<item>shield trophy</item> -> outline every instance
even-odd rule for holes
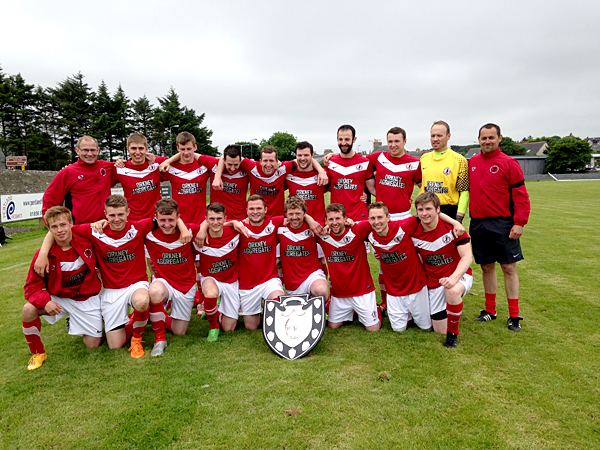
[[[323,296],[309,298],[310,294],[288,295],[281,296],[277,299],[265,300],[263,314],[263,333],[265,341],[271,350],[279,356],[289,360],[299,359],[307,355],[319,342],[324,332],[325,326],[325,300]]]

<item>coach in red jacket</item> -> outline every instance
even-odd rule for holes
[[[485,296],[485,309],[480,311],[480,315],[475,321],[488,321],[496,319],[496,295],[497,287],[496,262],[500,263],[504,276],[509,313],[508,328],[516,332],[520,331],[519,302],[519,282],[516,263],[523,258],[519,240],[530,213],[530,204],[521,167],[515,159],[503,153],[499,147],[502,137],[499,125],[489,123],[479,129],[479,141],[481,148],[481,153],[472,157],[469,162],[470,186],[470,211],[471,219],[470,232],[475,260],[482,267]]]
[[[24,290],[27,302],[23,308],[22,316],[24,333],[32,354],[28,367],[29,371],[40,367],[47,358],[41,338],[41,315],[51,324],[70,314],[69,334],[83,336],[83,340],[88,348],[96,348],[102,343],[102,320],[99,294],[102,286],[95,273],[96,256],[91,242],[84,238],[74,236],[71,230],[73,225],[71,213],[65,206],[54,206],[47,211],[44,218],[55,241],[49,253],[49,273],[41,278],[34,270],[34,263],[37,258],[39,251],[35,253],[28,275]]]

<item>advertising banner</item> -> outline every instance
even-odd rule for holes
[[[15,222],[37,218],[38,219],[42,217],[42,201],[43,193],[35,193],[33,194],[23,194],[1,195],[0,200],[1,211],[0,222],[1,223]]]

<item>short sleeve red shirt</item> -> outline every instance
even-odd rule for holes
[[[380,236],[373,230],[369,235],[369,240],[375,250],[380,257],[382,271],[385,278],[385,284],[387,293],[394,296],[406,296],[420,292],[427,284],[427,280],[416,251],[411,240],[411,236],[416,230],[418,225],[415,216],[404,220],[389,222],[387,236]]]
[[[371,229],[368,221],[355,222],[353,227],[347,227],[341,237],[333,234],[320,236],[319,240],[326,258],[331,282],[331,294],[336,297],[353,297],[363,295],[376,290],[371,275],[364,241]]]
[[[161,199],[160,186],[161,174],[159,170],[159,165],[168,158],[157,156],[153,164],[144,163],[140,165],[134,165],[131,161],[125,162],[125,168],[116,168],[116,175],[124,190],[124,195],[127,200],[130,211],[129,216],[130,220],[139,220],[154,217],[156,202]]]
[[[428,287],[432,289],[436,288],[440,286],[439,279],[450,276],[453,274],[461,258],[460,257],[457,247],[461,245],[467,245],[470,241],[470,237],[466,232],[457,239],[454,235],[452,226],[444,221],[439,220],[436,229],[426,232],[420,224],[412,237],[413,243],[417,251],[422,257],[428,282]],[[472,275],[472,271],[469,267],[467,274]]]

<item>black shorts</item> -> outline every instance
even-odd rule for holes
[[[478,264],[488,264],[496,262],[503,264],[509,264],[514,263],[523,259],[520,243],[518,239],[510,239],[509,236],[514,223],[512,218],[496,217],[491,218],[477,219],[471,219],[469,232],[475,261]]]
[[[447,204],[449,205],[441,205],[440,208],[440,212],[445,214],[452,218],[452,219],[456,219],[458,207],[458,205],[451,205]]]

